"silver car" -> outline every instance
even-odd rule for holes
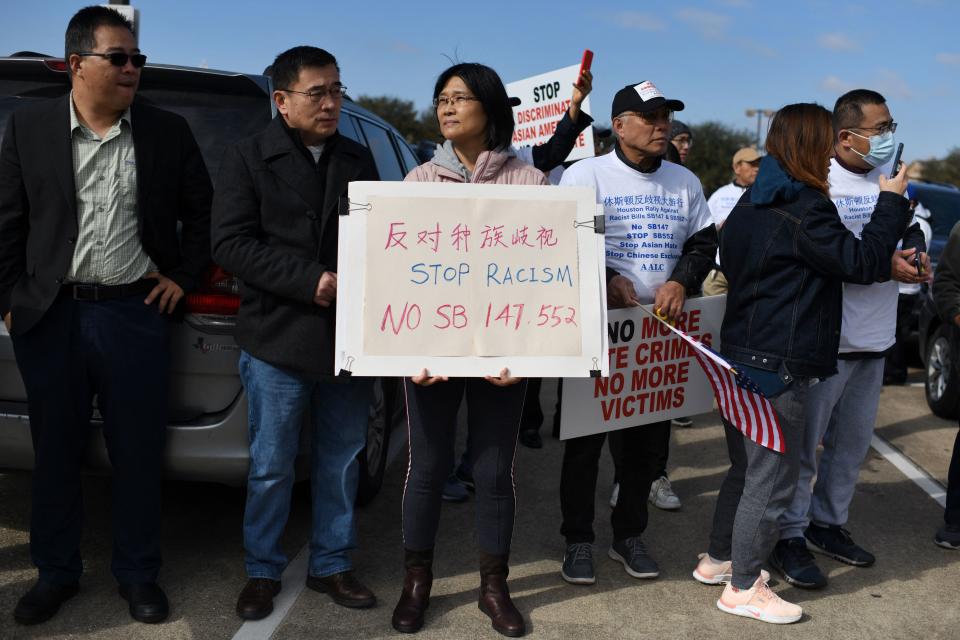
[[[183,321],[172,326],[168,437],[166,467],[169,477],[239,486],[245,484],[248,466],[247,405],[237,370],[239,348],[232,336],[239,300],[236,279],[215,266],[207,273],[200,290],[188,296]],[[147,64],[142,73],[137,99],[180,114],[189,121],[214,183],[225,147],[263,129],[274,115],[269,77],[178,66]],[[30,469],[34,463],[25,391],[16,364],[9,336],[0,322],[0,468]],[[61,96],[69,91],[64,60],[31,53],[21,53],[0,59],[0,141],[10,112],[29,102]],[[370,148],[382,180],[398,180],[419,163],[413,151],[393,126],[348,100],[344,101],[339,132]],[[379,379],[368,430],[368,447],[360,454],[361,474],[358,503],[371,501],[380,488],[391,428],[401,420],[404,408],[398,382],[392,379]],[[87,462],[92,471],[110,469],[95,407],[92,439]],[[301,469],[306,463],[310,447],[306,428],[299,458]]]

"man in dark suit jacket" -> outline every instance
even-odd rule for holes
[[[364,446],[372,384],[370,379],[337,380],[333,375],[338,223],[338,204],[350,181],[379,179],[371,156],[364,147],[336,133],[344,88],[334,56],[315,47],[297,47],[280,54],[271,67],[275,90],[273,95],[279,115],[263,132],[236,145],[225,154],[214,199],[212,236],[215,261],[242,280],[242,298],[235,335],[241,348],[240,375],[248,397],[250,456],[244,535],[248,581],[238,597],[237,614],[244,619],[260,619],[270,614],[287,560],[279,544],[288,516],[302,425],[308,421],[311,431],[311,484],[313,517],[307,587],[329,594],[340,605],[358,608],[374,606],[375,596],[353,575],[349,551],[355,547],[353,507],[358,481],[357,455]]]
[[[109,8],[87,7],[72,17],[66,32],[66,56],[72,83],[71,95],[20,110],[11,116],[0,151],[0,308],[26,389],[35,457],[32,490],[31,556],[40,579],[19,601],[13,616],[22,624],[38,624],[54,615],[62,602],[77,593],[82,567],[80,545],[82,513],[80,471],[89,437],[92,399],[96,396],[115,479],[113,490],[113,572],[135,620],[158,623],[168,615],[167,599],[156,582],[160,566],[160,488],[167,405],[168,318],[185,294],[195,287],[209,261],[209,212],[212,188],[199,149],[185,121],[177,115],[132,103],[144,63],[129,23]]]

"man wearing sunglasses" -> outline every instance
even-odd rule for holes
[[[65,55],[71,82],[70,95],[23,109],[11,115],[0,151],[0,307],[27,393],[34,454],[30,550],[40,578],[18,602],[13,616],[21,624],[38,624],[55,615],[61,603],[77,593],[83,568],[80,552],[82,510],[80,470],[90,436],[92,401],[95,395],[113,472],[113,550],[111,567],[133,619],[154,624],[168,615],[168,602],[157,582],[160,565],[161,468],[167,422],[168,320],[185,294],[195,287],[209,263],[209,210],[213,190],[199,150],[186,122],[176,115],[133,103],[145,58],[138,49],[130,24],[113,10],[94,6],[80,10],[67,25]]]

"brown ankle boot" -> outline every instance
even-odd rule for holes
[[[433,580],[432,569],[433,549],[423,551],[405,550],[405,563],[406,572],[401,594],[392,616],[392,627],[402,633],[415,633],[423,627],[425,612],[429,605],[429,598]]]
[[[510,637],[519,637],[525,635],[525,623],[523,617],[514,605],[510,597],[506,579],[508,574],[508,555],[499,556],[481,553],[480,564],[481,584],[480,588],[478,606],[481,611],[490,617],[493,629],[503,635]]]

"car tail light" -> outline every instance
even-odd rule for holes
[[[65,60],[61,59],[44,59],[45,65],[50,69],[54,71],[61,72],[67,72],[67,65]]]
[[[188,294],[186,312],[196,314],[231,315],[236,315],[240,306],[239,285],[238,279],[218,266],[214,265],[205,274],[199,289],[194,293]]]

